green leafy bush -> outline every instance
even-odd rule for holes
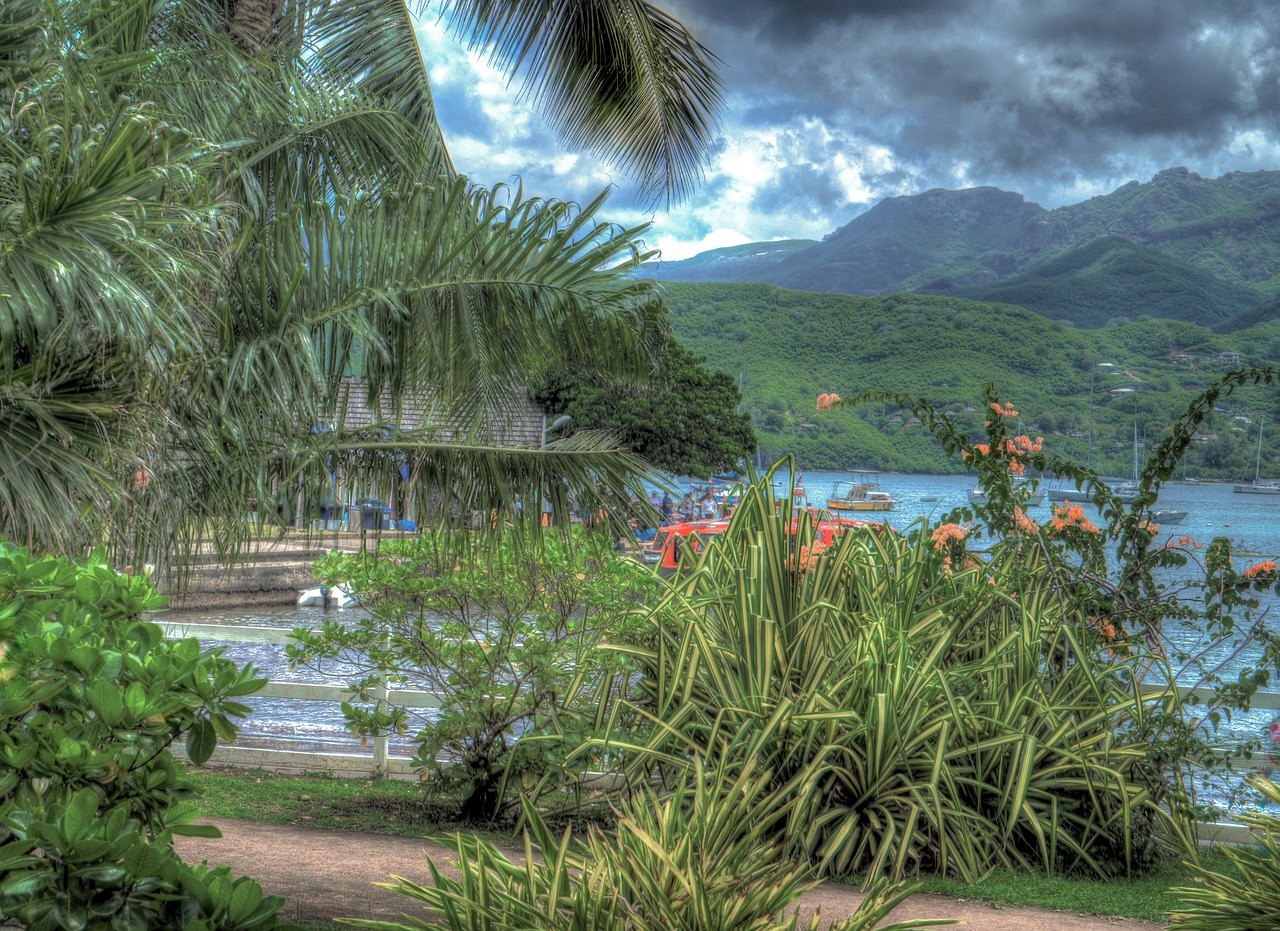
[[[359,927],[408,930],[433,928],[541,931],[625,931],[794,931],[799,925],[798,911],[783,917],[799,895],[813,886],[810,866],[785,860],[781,845],[771,838],[789,802],[769,791],[770,778],[749,765],[733,780],[727,767],[716,767],[713,776],[696,763],[691,779],[663,799],[646,790],[624,805],[615,836],[592,830],[583,843],[573,841],[569,832],[557,839],[535,812],[530,811],[523,866],[513,863],[493,845],[462,834],[453,839],[462,877],[455,881],[430,862],[433,886],[424,886],[399,877],[383,887],[429,905],[431,923],[415,919],[389,923],[343,919]],[[874,883],[854,916],[831,926],[832,931],[871,931],[911,891]],[[944,919],[925,919],[882,926],[882,931],[899,931],[954,922]],[[821,927],[821,916],[814,914],[809,929]]]
[[[384,542],[375,554],[333,554],[316,569],[331,584],[349,584],[369,612],[328,620],[321,629],[295,629],[290,661],[319,668],[336,659],[353,665],[365,675],[352,687],[368,698],[381,681],[433,690],[440,700],[439,713],[422,722],[415,762],[425,776],[461,795],[461,815],[473,819],[492,819],[514,800],[516,790],[536,795],[578,775],[561,767],[566,753],[592,729],[560,731],[556,740],[538,739],[561,711],[590,701],[594,689],[627,664],[620,654],[600,649],[604,636],[623,633],[632,608],[659,584],[651,571],[613,552],[609,536],[581,530],[571,541],[548,537],[538,544],[512,533],[498,540],[442,534]],[[365,737],[390,728],[406,733],[410,724],[406,710],[377,702],[371,706],[343,705],[352,732]]]
[[[1264,812],[1237,814],[1234,818],[1252,829],[1258,841],[1255,848],[1224,846],[1220,850],[1237,867],[1238,877],[1204,869],[1194,862],[1190,864],[1201,886],[1177,888],[1172,891],[1181,900],[1181,908],[1170,914],[1169,931],[1255,931],[1280,927],[1280,818]],[[1253,778],[1248,781],[1272,804],[1280,804],[1280,787],[1265,778]]]
[[[809,858],[831,872],[953,870],[970,879],[996,864],[1109,875],[1140,868],[1153,853],[1152,827],[1164,817],[1141,776],[1149,747],[1128,727],[1165,700],[1138,694],[1133,660],[1118,655],[1075,605],[1056,596],[1046,551],[1007,537],[980,560],[949,547],[954,528],[919,527],[906,536],[875,524],[844,532],[825,549],[810,515],[774,508],[769,475],[747,488],[731,526],[650,610],[648,628],[625,648],[643,672],[637,697],[614,706],[617,715],[639,715],[653,726],[609,747],[635,785],[662,771],[686,779],[691,759],[713,755],[734,769],[756,760],[771,773],[771,790],[790,800],[783,829],[790,854]]]
[[[146,579],[117,574],[96,556],[81,565],[57,558],[34,558],[10,544],[0,544],[0,642],[7,646],[0,668],[0,912],[33,929],[135,929],[184,927],[208,931],[274,929],[282,898],[266,897],[253,880],[183,864],[171,848],[173,835],[218,836],[215,827],[197,825],[192,791],[169,751],[182,740],[196,764],[208,759],[218,740],[235,737],[234,721],[250,711],[234,699],[257,690],[264,682],[213,651],[202,651],[196,640],[166,641],[159,627],[140,618],[163,603]]]

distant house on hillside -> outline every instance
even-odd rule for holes
[[[1228,366],[1235,366],[1240,364],[1241,360],[1239,352],[1224,351],[1219,353],[1218,360],[1221,364]]]

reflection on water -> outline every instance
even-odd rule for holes
[[[1161,538],[1188,536],[1203,544],[1221,535],[1232,540],[1235,551],[1251,553],[1244,564],[1280,553],[1280,497],[1233,494],[1230,485],[1170,483],[1162,489],[1159,507],[1189,512],[1185,524],[1162,528]],[[244,702],[256,710],[243,728],[240,744],[280,746],[286,740],[290,749],[358,752],[360,743],[346,733],[338,705],[322,702],[251,697]],[[935,522],[952,509],[968,504],[968,491],[975,483],[973,476],[938,476],[883,474],[880,486],[901,502],[894,511],[872,515],[903,530],[922,517]],[[336,612],[318,608],[287,607],[210,612],[167,612],[163,619],[196,623],[275,627],[317,627]],[[323,675],[309,669],[290,670],[281,645],[225,643],[226,654],[238,663],[251,662],[271,680],[346,685],[354,676],[351,669],[327,666]],[[1223,740],[1244,740],[1266,734],[1276,715],[1268,710],[1237,715],[1228,725]],[[823,506],[838,481],[852,481],[852,473],[804,471],[803,478],[810,505]],[[1191,628],[1170,632],[1181,649],[1195,653],[1203,634]],[[412,745],[402,737],[391,752],[411,756]],[[1266,595],[1263,610],[1273,613],[1278,604],[1274,595]],[[1044,520],[1049,514],[1048,503],[1032,510],[1032,516]],[[1234,660],[1227,669],[1236,669],[1249,659],[1247,654]],[[790,476],[781,471],[776,477],[785,488]],[[1220,800],[1228,791],[1224,787],[1209,794]]]

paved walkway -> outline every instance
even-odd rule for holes
[[[238,821],[213,820],[223,833],[222,839],[178,838],[174,842],[183,860],[231,866],[237,875],[250,875],[270,894],[284,895],[289,903],[282,914],[290,921],[328,919],[340,916],[391,919],[412,911],[412,900],[373,886],[393,873],[425,884],[430,882],[424,851],[442,864],[449,853],[423,839]],[[892,918],[956,918],[981,931],[1089,931],[1120,928],[1129,931],[1161,931],[1163,926],[1148,922],[1091,916],[1029,908],[1000,908],[935,896],[914,895],[894,912]],[[801,901],[803,926],[814,907],[829,921],[849,916],[862,898],[854,887],[828,882],[806,895]]]

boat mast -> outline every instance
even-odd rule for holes
[[[1094,395],[1095,375],[1097,363],[1094,361],[1091,366],[1090,391],[1088,409],[1088,443],[1086,465],[1086,469],[1091,469],[1091,461],[1093,441],[1093,407]]]
[[[1259,421],[1259,436],[1256,465],[1255,466],[1255,478],[1254,483],[1256,486],[1259,482],[1260,472],[1260,464],[1262,448],[1262,435],[1264,423],[1264,417],[1260,414]]]
[[[1139,452],[1138,448],[1139,438],[1137,413],[1137,409],[1135,404],[1134,442],[1134,484],[1137,485],[1139,477]]]

